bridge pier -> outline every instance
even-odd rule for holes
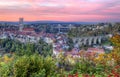
[[[72,39],[74,44],[75,43],[77,42],[77,38],[74,38]]]
[[[89,44],[87,45],[92,45],[92,39],[94,38],[89,38],[88,42],[89,40]]]
[[[87,38],[83,38],[83,44],[86,45],[87,41],[87,39],[90,40]]]
[[[101,42],[102,38],[100,36],[98,39],[98,43],[101,44]]]
[[[81,47],[82,43],[81,41],[83,40],[81,39],[80,39],[79,38],[78,43]]]
[[[97,44],[97,39],[99,38],[95,37],[93,41],[93,44]]]

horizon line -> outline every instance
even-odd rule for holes
[[[65,21],[59,20],[61,21],[51,20],[24,20],[24,22],[43,22],[41,21],[46,22],[89,22],[100,23],[104,22],[105,23],[111,22],[109,23],[115,23],[120,22],[120,21]],[[0,22],[19,22],[19,20],[12,21],[4,20],[0,20]]]

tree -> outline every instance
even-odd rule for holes
[[[113,51],[110,53],[112,57],[116,62],[118,64],[120,64],[120,35],[118,34],[114,35],[111,39],[112,44],[113,42],[114,47]]]
[[[46,56],[50,55],[51,56],[52,55],[52,51],[53,49],[51,44],[48,44],[42,40],[39,40],[39,42],[36,46],[36,51],[37,51],[42,55],[46,57]]]
[[[0,77],[56,77],[57,74],[56,69],[55,60],[53,60],[53,58],[48,56],[48,57],[45,58],[41,56],[38,54],[34,54],[32,55],[27,55],[19,56],[15,56],[13,60],[8,61],[8,57],[7,60],[8,62],[7,63],[3,62],[1,63],[0,61]]]

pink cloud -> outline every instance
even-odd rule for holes
[[[60,20],[69,21],[116,21],[120,20],[120,18],[118,18],[120,15],[120,9],[119,11],[120,5],[120,1],[118,0],[59,0],[61,1],[55,0],[18,0],[8,0],[11,2],[9,2],[6,0],[1,0],[0,5],[0,20],[10,20],[14,21],[18,19],[18,18],[22,16],[23,17],[27,20],[55,20],[62,21]],[[7,5],[8,4],[10,5]]]

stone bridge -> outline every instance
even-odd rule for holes
[[[87,37],[83,37],[73,38],[73,42],[76,43],[81,46],[84,45],[90,45],[97,44],[101,44],[103,39],[106,39],[110,37],[107,35],[104,36],[95,36]]]

